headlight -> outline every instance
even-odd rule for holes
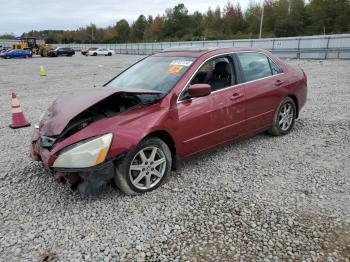
[[[55,161],[52,167],[69,168],[81,168],[90,167],[101,163],[104,161],[109,149],[112,139],[113,134],[107,134],[102,136],[88,140],[80,142],[71,146],[60,153],[58,157]]]

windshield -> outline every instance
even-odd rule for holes
[[[134,65],[122,73],[106,85],[112,87],[133,88],[153,90],[162,91],[160,92],[166,93],[172,89],[196,58],[188,57],[164,57],[150,56]]]

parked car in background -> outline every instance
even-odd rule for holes
[[[116,53],[114,51],[106,48],[98,48],[95,50],[89,50],[87,53],[87,55],[92,56],[96,56],[100,55],[111,56]]]
[[[73,56],[75,53],[74,49],[67,47],[58,47],[48,53],[48,56],[54,57],[63,56]]]
[[[4,50],[0,53],[0,57],[7,59],[16,58],[28,58],[32,57],[32,54],[31,50],[24,49],[16,50],[18,49],[13,49],[11,50]]]
[[[97,47],[91,47],[87,49],[83,49],[81,52],[82,55],[88,55],[86,54],[90,51],[94,51],[98,49]]]
[[[1,46],[0,47],[0,53],[9,49],[10,48],[8,48]]]
[[[130,67],[105,84],[103,88],[81,90],[67,94],[57,99],[43,115],[34,131],[32,142],[31,156],[35,160],[40,161],[60,179],[77,182],[79,191],[87,196],[98,191],[112,179],[122,192],[132,195],[151,191],[162,185],[169,176],[172,168],[176,168],[181,161],[199,153],[223,144],[266,131],[275,136],[286,135],[291,131],[306,101],[307,93],[307,77],[302,69],[290,66],[268,51],[252,48],[220,48],[200,50],[170,50],[161,52],[143,59]],[[240,158],[231,160],[239,164]],[[276,140],[276,144],[284,141]]]

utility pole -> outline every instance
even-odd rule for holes
[[[262,8],[260,22],[260,28],[259,35],[259,39],[261,39],[262,35],[263,22],[264,16],[264,0],[263,0],[262,4]]]
[[[93,23],[91,23],[91,44],[93,44],[93,37],[94,39],[93,32]]]

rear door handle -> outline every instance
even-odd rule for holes
[[[232,100],[236,100],[244,96],[243,95],[242,93],[235,93],[229,98]]]
[[[279,86],[283,84],[285,82],[281,80],[276,80],[275,82],[275,86]]]

